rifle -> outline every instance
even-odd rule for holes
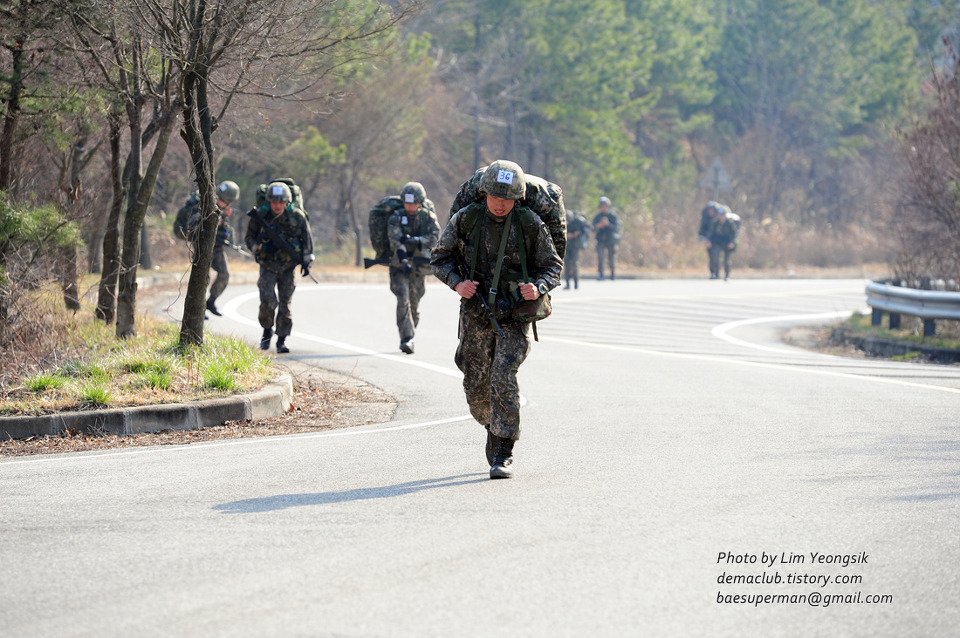
[[[302,273],[303,276],[309,276],[318,286],[320,282],[310,273],[309,268],[303,265],[302,260],[302,255],[271,225],[266,221],[260,213],[260,209],[254,206],[248,214],[253,213],[267,231],[271,240],[275,242],[282,248],[301,265]]]
[[[474,296],[478,298],[482,306],[488,315],[499,334],[503,338],[505,338],[505,334],[502,329],[487,301],[482,293],[481,287],[479,286]],[[466,278],[469,277],[469,269],[466,268],[462,258],[458,256],[457,263],[462,272],[462,276]]]
[[[251,254],[238,245],[227,242],[223,245],[230,248],[234,250],[244,257],[253,258],[255,257]]]
[[[364,258],[364,268],[367,269],[376,265],[389,265],[392,260],[390,257],[378,259]],[[408,259],[410,259],[414,265],[430,265],[430,258],[424,257],[413,257]]]

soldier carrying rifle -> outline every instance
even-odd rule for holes
[[[310,276],[309,269],[314,259],[311,231],[305,212],[293,204],[291,191],[288,185],[282,182],[272,182],[266,188],[266,204],[253,208],[247,213],[250,218],[245,238],[245,244],[255,257],[260,266],[258,284],[260,303],[258,319],[263,331],[260,346],[263,350],[269,349],[275,323],[277,337],[276,348],[278,353],[286,353],[290,351],[285,341],[292,328],[290,305],[295,288],[294,271],[300,265],[302,276]]]

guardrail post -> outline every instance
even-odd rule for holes
[[[882,310],[873,307],[871,318],[871,326],[879,326],[882,324],[883,312]]]
[[[936,321],[933,319],[923,319],[923,337],[930,337],[935,336],[936,330]]]
[[[900,329],[901,317],[899,313],[893,313],[892,311],[889,315],[889,330],[895,330]]]

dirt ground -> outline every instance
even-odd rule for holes
[[[191,431],[164,431],[156,433],[125,436],[108,435],[102,436],[70,432],[54,437],[44,436],[21,440],[0,440],[0,457],[4,457],[81,452],[148,446],[189,444],[196,442],[314,432],[391,421],[398,401],[377,388],[359,380],[295,362],[278,362],[277,367],[290,373],[293,378],[294,391],[290,410],[282,416],[255,421],[231,421],[218,426]]]

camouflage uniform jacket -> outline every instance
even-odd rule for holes
[[[488,294],[496,266],[500,240],[504,231],[508,234],[497,299],[505,298],[504,284],[522,279],[521,254],[513,215],[520,215],[524,246],[530,283],[543,284],[551,290],[559,284],[563,263],[558,254],[546,225],[535,213],[524,207],[516,206],[510,215],[500,219],[494,217],[484,204],[475,203],[463,208],[452,217],[443,231],[433,253],[431,264],[435,276],[452,289],[469,277],[469,271],[475,252],[477,256],[475,273],[473,279],[480,282],[477,294]],[[476,295],[464,306],[477,314],[485,313]]]
[[[245,244],[254,255],[258,263],[272,271],[280,273],[291,269],[303,263],[305,258],[313,252],[312,237],[306,213],[288,203],[285,209],[280,215],[275,215],[267,204],[259,209],[254,208],[247,213],[250,218],[245,237]],[[269,223],[287,242],[298,255],[292,255],[282,246],[273,241],[270,233],[261,221],[261,217]]]
[[[408,257],[424,257],[429,259],[431,255],[431,250],[439,238],[440,228],[433,204],[428,198],[412,216],[403,209],[398,210],[391,214],[387,223],[387,233],[390,246],[391,258],[390,266],[395,267],[402,266],[396,252],[402,247],[406,250]],[[427,274],[431,271],[429,265],[415,266],[414,270],[421,274]],[[412,251],[410,246],[404,246],[402,240],[405,235],[409,237],[415,245]]]
[[[621,238],[621,222],[620,217],[616,209],[611,208],[608,212],[598,212],[594,218],[592,224],[598,244],[609,245],[617,244]],[[598,223],[605,218],[609,221],[609,225],[602,228],[597,227]]]
[[[219,220],[214,248],[214,251],[223,251],[225,246],[232,243],[233,232],[228,223],[228,217],[223,209],[218,204],[217,209],[219,216]],[[189,219],[187,227],[187,236],[192,241],[196,241],[201,217],[201,211],[198,204],[192,212]]]
[[[736,247],[737,231],[736,224],[727,219],[721,222],[719,214],[712,222],[709,230],[708,238],[712,244],[725,248],[732,243]]]

